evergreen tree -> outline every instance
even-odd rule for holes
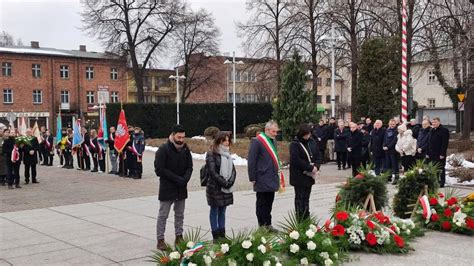
[[[401,110],[400,94],[401,86],[401,66],[400,43],[398,38],[374,38],[365,41],[362,47],[360,59],[359,78],[359,85],[357,89],[356,102],[352,104],[355,111],[355,117],[370,117],[374,119],[382,119],[385,123],[394,116],[400,114]]]
[[[305,90],[307,78],[305,69],[305,65],[301,62],[301,58],[296,51],[295,52],[291,60],[286,63],[281,75],[281,87],[277,99],[274,104],[274,118],[279,124],[285,138],[289,140],[295,135],[297,128],[300,123],[315,121],[318,119],[318,115],[316,106],[309,91]]]

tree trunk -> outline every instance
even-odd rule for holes
[[[355,103],[357,99],[358,73],[358,50],[357,27],[356,29],[357,24],[357,20],[355,8],[356,2],[355,0],[352,0],[350,4],[350,35],[351,65],[351,99],[352,113],[354,113],[354,108],[358,108],[352,103]],[[354,121],[358,121],[353,118],[352,119]]]
[[[309,22],[310,28],[310,34],[311,56],[311,70],[313,75],[312,76],[312,88],[314,95],[314,103],[317,104],[317,77],[318,79],[317,70],[317,57],[316,42],[315,23],[315,19],[313,15],[314,5],[314,0],[310,0],[308,7]]]
[[[470,35],[469,50],[468,49],[469,57],[468,61],[469,67],[469,74],[467,78],[469,82],[465,82],[466,86],[466,90],[465,107],[464,115],[462,132],[461,139],[470,139],[471,124],[472,120],[471,116],[473,116],[472,111],[474,107],[474,19],[471,13]]]

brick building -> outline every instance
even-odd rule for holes
[[[92,126],[96,126],[97,109],[93,107],[100,103],[127,101],[126,74],[126,61],[115,55],[108,53],[89,52],[84,45],[79,46],[79,50],[65,50],[40,47],[38,42],[32,42],[30,47],[0,47],[0,61],[1,65],[0,84],[0,90],[3,94],[3,100],[0,106],[0,122],[7,125],[7,113],[14,112],[18,116],[28,117],[28,126],[32,126],[37,118],[39,124],[55,129],[55,120],[57,113],[61,108],[63,126],[71,125],[72,116],[81,117]]]
[[[144,101],[146,103],[170,103],[176,101],[176,82],[168,77],[175,74],[175,70],[163,69],[145,69],[143,77]],[[130,69],[128,69],[127,74],[127,78],[128,102],[132,103],[137,102],[137,91],[134,78],[133,77],[133,71]]]

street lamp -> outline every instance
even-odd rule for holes
[[[321,39],[324,40],[329,40],[331,45],[331,69],[332,67],[331,74],[331,116],[335,118],[335,45],[336,41],[344,40],[345,39],[341,36],[337,36],[335,35],[335,31],[334,24],[332,24],[331,27],[331,36],[323,35]]]
[[[225,60],[224,64],[232,64],[232,68],[233,92],[233,141],[235,144],[236,140],[236,94],[236,82],[235,84],[236,77],[235,64],[243,65],[245,63],[242,61],[235,61],[235,52],[234,50],[232,61],[228,60],[230,59]]]
[[[183,75],[179,76],[179,70],[177,66],[176,68],[176,75],[170,75],[169,78],[171,79],[175,79],[176,81],[176,108],[177,120],[177,124],[181,123],[180,122],[179,111],[179,104],[180,100],[179,95],[179,80],[187,78]]]

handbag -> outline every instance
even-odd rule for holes
[[[207,184],[209,177],[209,171],[207,165],[207,163],[206,163],[201,167],[200,172],[200,182],[203,187],[207,186]]]

